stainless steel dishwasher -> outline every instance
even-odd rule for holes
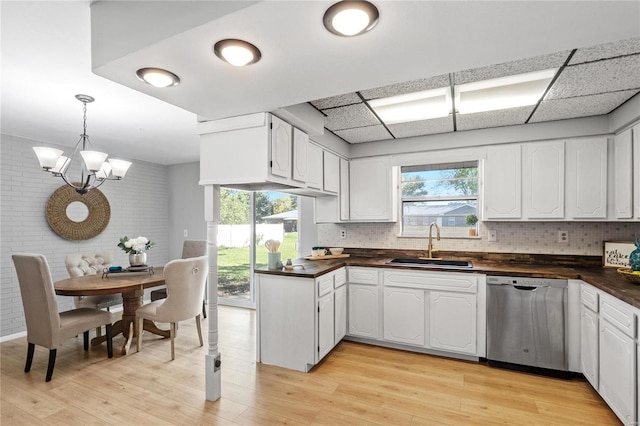
[[[487,360],[490,365],[531,371],[530,367],[568,372],[567,343],[567,280],[520,277],[487,276]]]

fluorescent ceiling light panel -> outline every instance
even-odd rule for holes
[[[541,98],[558,69],[546,70],[487,80],[464,84],[455,86],[456,106],[459,114],[465,114],[535,105]]]
[[[450,91],[449,87],[437,89],[378,99],[368,101],[368,103],[383,122],[388,125],[444,117],[446,117],[451,112]]]

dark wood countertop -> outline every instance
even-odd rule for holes
[[[640,308],[640,285],[635,284],[619,274],[612,268],[558,266],[550,264],[539,264],[519,263],[511,261],[494,261],[472,260],[473,268],[455,269],[449,268],[410,266],[412,265],[390,265],[386,263],[393,258],[387,257],[353,257],[325,260],[313,260],[297,259],[292,262],[296,265],[304,265],[304,270],[297,267],[293,270],[269,270],[265,268],[259,268],[255,270],[256,273],[307,278],[314,278],[345,266],[371,267],[429,271],[472,273],[477,273],[489,275],[496,275],[570,279],[580,279],[609,294],[635,307]]]

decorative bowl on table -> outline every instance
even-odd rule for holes
[[[332,255],[339,255],[343,253],[344,249],[345,248],[339,248],[333,247],[335,248],[329,248],[329,252],[330,251]]]
[[[636,284],[640,284],[640,271],[634,271],[630,268],[620,268],[616,270],[619,274],[625,277],[631,281]]]

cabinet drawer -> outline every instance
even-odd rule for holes
[[[581,301],[584,306],[597,313],[599,310],[599,300],[598,293],[596,289],[590,286],[582,285],[581,288]]]
[[[631,306],[612,297],[603,294],[600,298],[600,313],[602,318],[610,323],[631,338],[635,338],[636,334],[636,326],[635,315]]]
[[[347,280],[347,277],[346,268],[341,268],[335,272],[334,279],[334,288],[338,288],[346,284]]]
[[[318,296],[320,297],[329,293],[333,290],[334,274],[329,273],[318,278]]]
[[[478,281],[478,276],[471,274],[449,273],[417,272],[398,271],[384,271],[384,286],[399,287],[417,288],[433,290],[440,290],[462,292],[473,293],[477,293]]]
[[[369,268],[349,268],[348,277],[348,281],[351,283],[365,284],[374,285],[378,285],[379,280],[378,277],[378,270]]]

